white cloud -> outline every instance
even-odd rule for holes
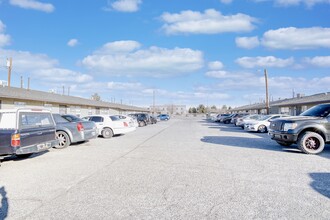
[[[237,37],[235,40],[237,46],[241,48],[250,49],[254,48],[259,46],[260,43],[258,37],[256,36],[252,37]]]
[[[100,54],[98,55],[105,54],[119,54],[123,53],[123,54],[131,52],[140,48],[141,46],[141,44],[139,42],[127,40],[128,41],[118,41],[106,43],[106,44],[102,46],[102,48],[94,52],[96,54]]]
[[[5,34],[4,31],[5,33],[5,28],[6,28],[5,24],[0,20],[0,48],[2,47],[10,44],[11,39],[10,35]]]
[[[162,28],[167,34],[214,34],[230,32],[247,32],[252,31],[255,27],[254,23],[257,22],[257,19],[245,14],[227,15],[229,16],[222,15],[221,12],[217,11],[213,9],[207,9],[203,13],[196,11],[183,11],[178,14],[163,13],[161,18],[165,23]]]
[[[250,73],[235,73],[227,71],[223,71],[217,70],[219,71],[207,71],[205,75],[212,78],[225,79],[243,79],[251,77],[253,77],[254,76]]]
[[[72,71],[67,69],[57,68],[53,68],[49,69],[43,69],[34,71],[34,76],[47,82],[64,84],[65,83],[87,83],[93,80],[93,77],[87,74],[82,74],[78,72]]]
[[[13,59],[13,71],[22,72],[31,72],[40,69],[47,69],[54,68],[57,64],[58,66],[58,61],[54,59],[49,58],[47,55],[43,54],[33,54],[29,52],[25,51],[4,50],[0,50],[0,60],[6,60],[6,57],[12,57]]]
[[[304,60],[305,62],[314,66],[321,67],[330,67],[330,56],[315,56],[317,57],[309,58],[305,58]]]
[[[77,39],[70,39],[67,44],[68,46],[73,47],[77,45],[79,43]]]
[[[41,11],[49,13],[54,11],[55,9],[55,8],[52,4],[48,3],[43,3],[38,1],[32,0],[10,0],[10,4],[26,9],[32,9]]]
[[[107,88],[111,89],[112,90],[139,90],[143,87],[141,83],[137,83],[123,82],[108,82],[107,84]]]
[[[301,4],[305,4],[306,6],[311,7],[317,4],[326,3],[326,4],[330,4],[330,0],[275,0],[275,4],[281,6],[296,6]]]
[[[208,68],[211,70],[218,70],[223,68],[224,66],[222,62],[220,61],[212,61],[214,62],[209,62],[208,64]]]
[[[135,12],[139,10],[139,5],[142,4],[142,0],[119,0],[112,2],[108,1],[108,6],[106,9],[106,10],[110,10],[112,9],[117,11],[126,12]]]
[[[38,83],[49,85],[69,84],[70,85],[74,83],[87,83],[93,80],[92,76],[84,74],[70,70],[57,67],[59,64],[57,60],[50,58],[46,55],[42,54],[33,54],[26,51],[0,50],[0,60],[6,60],[7,57],[12,57],[13,63],[12,69],[15,74],[22,74],[31,76],[33,78],[38,79]]]
[[[130,41],[122,41],[118,42],[106,43],[101,49],[94,52],[93,54],[86,57],[81,61],[83,65],[94,72],[102,73],[107,75],[124,76],[131,76],[136,75],[141,76],[164,77],[180,75],[194,72],[200,69],[203,65],[203,55],[200,51],[187,48],[177,48],[171,49],[155,47],[155,46],[145,49],[138,49],[140,45],[138,42]]]
[[[277,58],[273,56],[269,56],[263,57],[259,56],[257,57],[246,57],[238,58],[236,61],[239,65],[245,68],[252,68],[261,67],[259,68],[274,67],[281,68],[290,66],[294,64],[294,60],[292,57],[287,59],[285,59]]]
[[[291,49],[295,50],[302,49],[329,48],[330,48],[330,28],[315,27],[307,28],[301,28],[289,27],[287,28],[282,28],[275,30],[270,30],[264,33],[261,43],[264,46],[273,49]]]

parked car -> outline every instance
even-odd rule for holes
[[[98,134],[97,128],[96,124],[92,121],[88,121],[84,120],[81,118],[74,115],[68,114],[63,114],[61,116],[71,122],[75,122],[78,123],[78,122],[82,123],[83,127],[84,134],[85,140],[89,140],[92,139],[97,138]]]
[[[107,115],[92,115],[82,118],[85,120],[92,121],[96,123],[98,130],[98,135],[100,135],[104,137],[105,138],[110,138],[114,136],[114,135],[125,134],[133,131],[136,130],[136,127],[130,127],[128,123],[126,121],[122,121],[119,117],[115,116]]]
[[[166,121],[170,119],[170,116],[167,114],[160,114],[156,117],[160,120],[165,120]]]
[[[86,132],[85,133],[85,128],[82,121],[70,121],[63,117],[59,114],[53,114],[54,119],[56,124],[56,135],[59,142],[57,146],[55,146],[55,148],[60,149],[68,147],[71,143],[83,142],[90,139],[95,138],[97,134],[96,131],[96,125],[90,129]]]
[[[232,118],[236,116],[238,114],[230,114],[230,115],[222,117],[220,120],[220,122],[224,123],[225,124],[229,124],[231,122]]]
[[[46,110],[43,110],[19,108],[20,109],[16,109],[0,110],[0,158],[6,156],[11,155],[15,155],[19,157],[27,157],[34,153],[44,151],[48,149],[57,145],[58,141],[56,138],[55,127],[55,123],[50,111]]]
[[[122,120],[128,122],[131,127],[138,127],[139,125],[137,119],[134,117],[123,115],[113,115],[116,116]]]
[[[129,114],[129,116],[134,117],[136,118],[139,124],[139,127],[141,127],[145,126],[149,124],[151,124],[151,122],[149,114],[145,113],[137,113],[133,114]]]
[[[237,121],[238,119],[243,117],[249,115],[248,113],[238,113],[231,118],[231,122],[230,123],[234,124],[236,127]]]
[[[243,130],[244,128],[245,123],[249,123],[247,122],[252,121],[257,119],[262,116],[257,114],[251,114],[253,115],[248,115],[241,118],[238,118],[236,122],[236,126],[241,127]]]
[[[157,117],[152,115],[150,115],[150,118],[151,124],[156,124],[157,122]]]
[[[278,114],[272,114],[270,115],[264,115],[259,118],[255,120],[252,120],[247,123],[245,123],[244,128],[244,130],[249,131],[254,131],[262,133],[264,133],[268,131],[270,125],[270,121],[275,119],[284,117],[288,117],[288,115]]]
[[[322,152],[325,146],[325,143],[330,143],[330,104],[323,104],[312,107],[298,116],[279,119],[272,121],[270,126],[269,133],[272,139],[282,146],[289,146],[296,143],[299,149],[305,153],[310,154],[317,154]]]
[[[230,114],[218,114],[216,119],[215,122],[221,122],[223,118],[230,116]]]

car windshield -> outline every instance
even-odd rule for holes
[[[325,117],[329,115],[330,109],[330,104],[325,104],[323,105],[318,105],[311,108],[307,110],[301,114],[299,115],[304,116],[310,116],[321,117]]]
[[[61,116],[68,120],[70,121],[77,122],[82,121],[82,119],[74,115],[65,115]]]
[[[255,120],[261,121],[269,119],[271,116],[269,115],[265,115],[261,116]]]

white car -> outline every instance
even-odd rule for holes
[[[245,123],[247,123],[254,120],[258,119],[261,115],[255,114],[251,115],[248,115],[241,118],[238,118],[236,122],[236,125],[234,126],[241,127],[243,130],[244,128]]]
[[[273,114],[271,115],[265,115],[255,120],[253,120],[246,122],[244,126],[244,130],[249,131],[253,131],[257,132],[264,133],[268,131],[270,125],[270,121],[274,119],[284,117],[288,117],[288,115],[278,114]]]
[[[116,116],[122,120],[128,122],[129,124],[129,126],[133,127],[137,127],[135,128],[139,127],[139,125],[137,119],[126,115],[113,115]]]
[[[117,116],[105,115],[92,115],[83,118],[84,120],[93,121],[94,121],[98,129],[98,134],[104,137],[105,138],[110,138],[115,135],[121,134],[125,134],[133,131],[137,129],[134,127],[130,126],[128,122],[122,120],[118,117]]]

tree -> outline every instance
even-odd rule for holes
[[[214,104],[212,107],[211,105],[211,110],[217,110],[217,108]]]
[[[97,101],[101,101],[101,97],[97,94],[99,93],[94,93],[91,97],[92,100]]]
[[[197,112],[200,113],[206,113],[206,109],[204,105],[202,104],[200,104],[197,109]]]

